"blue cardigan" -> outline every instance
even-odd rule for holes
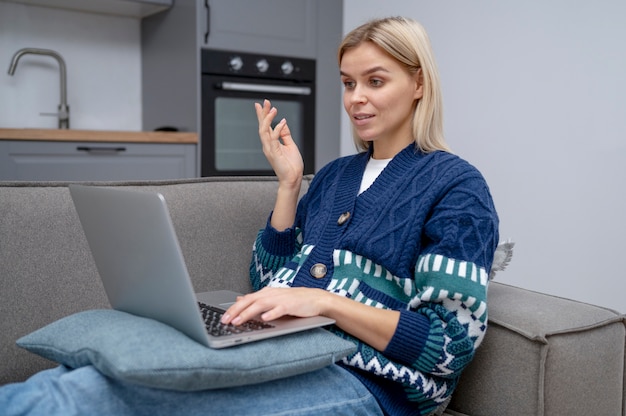
[[[370,154],[366,152],[338,159],[324,167],[314,178],[307,193],[299,202],[294,226],[282,232],[273,229],[269,223],[259,234],[255,243],[250,277],[256,290],[264,286],[301,286],[321,288],[375,307],[399,310],[401,315],[397,329],[385,351],[378,351],[337,328],[333,329],[335,333],[356,343],[358,350],[340,363],[357,375],[376,397],[384,411],[389,415],[428,414],[451,395],[462,371],[471,360],[486,331],[488,275],[498,240],[498,219],[487,184],[478,170],[457,156],[444,152],[423,153],[411,145],[394,157],[368,190],[358,195],[361,179]]]

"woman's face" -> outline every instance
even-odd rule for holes
[[[379,159],[392,157],[413,141],[411,124],[416,101],[422,97],[421,71],[412,76],[393,58],[373,43],[368,41],[346,51],[341,60],[340,66],[341,80],[345,87],[343,97],[344,107],[361,140],[374,142],[374,157]]]

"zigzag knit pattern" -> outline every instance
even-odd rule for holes
[[[460,158],[444,152],[422,153],[409,146],[395,157],[368,190],[358,196],[360,182],[369,154],[363,154],[342,158],[328,165],[316,175],[307,193],[300,202],[293,229],[278,233],[268,224],[257,237],[251,268],[251,281],[256,289],[266,285],[319,287],[374,307],[401,310],[399,324],[393,337],[385,351],[377,351],[335,327],[336,333],[355,342],[358,350],[341,363],[352,370],[376,396],[382,407],[390,414],[414,414],[417,408],[422,413],[435,408],[451,394],[462,371],[471,360],[485,333],[487,313],[486,294],[489,270],[498,239],[498,220],[487,185],[478,171]],[[325,278],[314,278],[310,273],[311,267],[321,263],[328,269]],[[337,221],[345,213],[350,214],[347,222]]]

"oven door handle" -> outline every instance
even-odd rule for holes
[[[297,95],[311,95],[311,87],[301,87],[285,86],[261,84],[229,82],[223,82],[217,85],[217,87],[226,90],[250,92],[260,92],[277,93]]]

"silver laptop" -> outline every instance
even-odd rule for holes
[[[195,294],[164,198],[160,193],[70,184],[69,189],[109,301],[114,309],[153,319],[171,326],[207,347],[222,348],[318,327],[333,324],[334,320],[324,317],[300,318],[286,317],[266,323],[256,321],[237,327],[209,323],[211,317],[222,312],[236,300],[239,293],[223,290]]]

